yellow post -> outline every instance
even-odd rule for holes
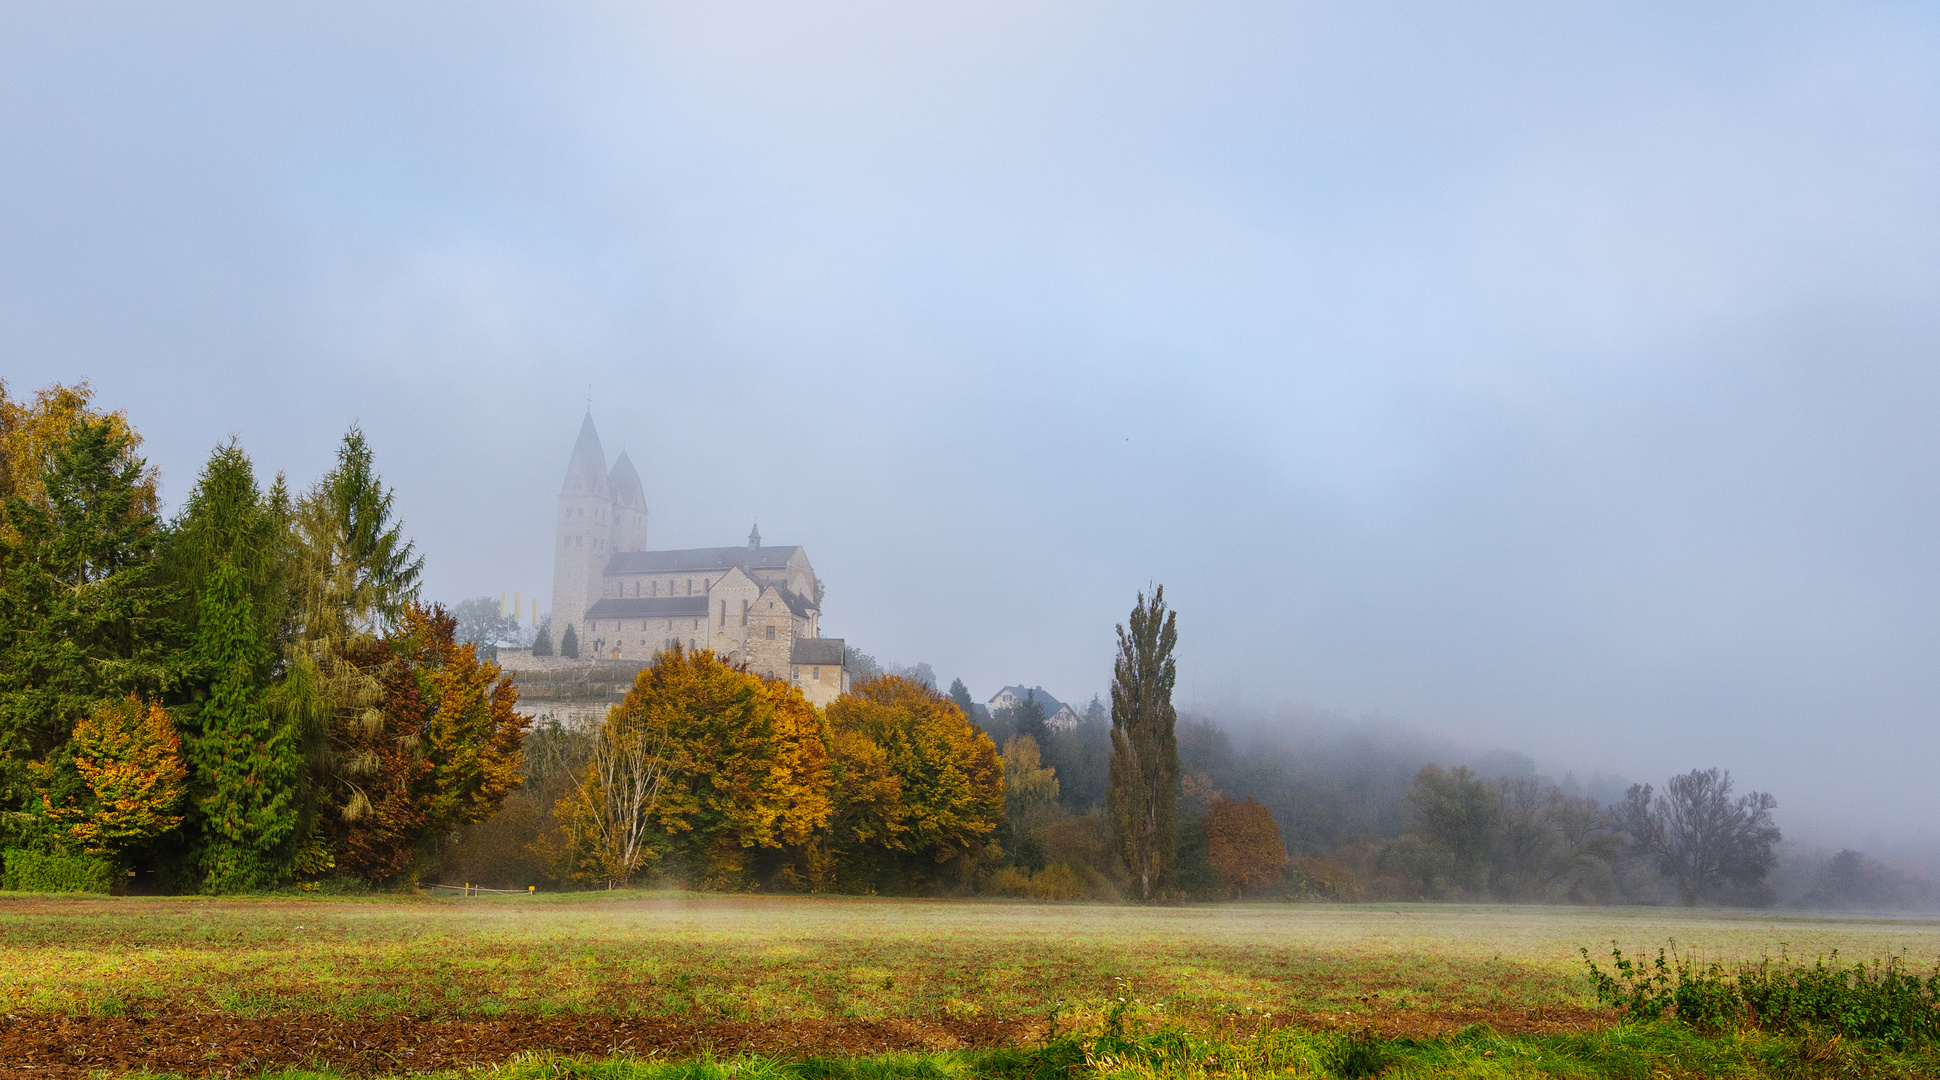
[[[515,621],[519,616],[523,606],[520,593],[515,590],[513,594],[514,599],[512,607],[512,617]]]

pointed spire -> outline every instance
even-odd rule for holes
[[[749,536],[748,545],[751,550],[759,549],[761,545],[761,538],[759,532],[757,523],[751,531]]]
[[[615,462],[608,476],[608,482],[616,505],[644,509],[646,505],[642,481],[627,452],[623,450]]]
[[[580,493],[603,494],[607,493],[605,458],[589,407],[585,415],[568,467],[562,494]]]

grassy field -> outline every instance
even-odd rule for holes
[[[441,1024],[439,1038],[484,1039],[482,1023],[555,1023],[544,1031],[592,1031],[586,1023],[657,1022],[673,1029],[743,1033],[727,1042],[782,1052],[815,1050],[817,1037],[846,1052],[1040,1043],[1053,1029],[1093,1024],[1122,997],[1145,1028],[1174,1025],[1237,1041],[1286,1024],[1314,1033],[1370,1030],[1391,1037],[1465,1037],[1591,1038],[1613,1018],[1593,1005],[1577,950],[1651,952],[1671,940],[1708,958],[1905,956],[1923,970],[1940,961],[1940,921],[1806,916],[1765,912],[1431,905],[1222,905],[1154,909],[1000,902],[709,896],[631,893],[523,897],[215,900],[175,898],[0,898],[0,1007],[18,1023],[86,1019],[108,1040],[145,1017],[222,1019],[268,1024],[292,1017],[362,1026],[367,1040],[386,1023]]]

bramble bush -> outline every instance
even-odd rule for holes
[[[1841,965],[1837,952],[1817,959],[1809,968],[1783,957],[1740,964],[1734,971],[1715,961],[1701,967],[1696,960],[1661,949],[1655,961],[1632,960],[1612,944],[1613,973],[1605,971],[1581,949],[1598,1002],[1623,1009],[1627,1021],[1640,1022],[1671,1018],[1707,1033],[1748,1026],[1783,1034],[1824,1033],[1850,1038],[1878,1039],[1898,1048],[1912,1043],[1940,1041],[1940,966],[1927,978],[1908,970],[1902,957]]]

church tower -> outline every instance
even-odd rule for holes
[[[611,493],[613,517],[612,547],[614,552],[634,552],[647,550],[647,507],[641,480],[626,451],[621,452],[608,477],[608,485]]]
[[[578,624],[601,590],[602,573],[612,553],[614,504],[603,452],[589,409],[584,418],[559,496],[556,524],[555,570],[552,594],[552,637],[556,647],[562,639],[567,624]],[[589,641],[584,625],[575,631],[584,649]],[[642,506],[641,530],[644,534],[644,510]]]

